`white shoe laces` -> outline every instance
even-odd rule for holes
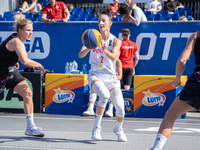
[[[30,126],[30,128],[40,130],[44,130],[40,127],[36,126],[36,124],[32,124],[34,125]]]

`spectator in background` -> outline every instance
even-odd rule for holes
[[[150,11],[154,14],[157,14],[157,12],[162,10],[162,3],[159,1],[155,0],[151,0],[146,3],[144,11]]]
[[[111,17],[112,17],[116,18],[116,16],[118,13],[119,6],[118,1],[120,0],[113,0],[114,4],[111,5],[110,9],[110,13]]]
[[[50,23],[52,24],[56,22],[62,22],[66,23],[69,19],[70,15],[70,11],[69,13],[67,6],[62,2],[58,2],[55,0],[49,0],[50,3],[46,6],[44,8],[43,13],[41,19],[42,22]],[[47,18],[47,14],[49,18],[48,20]]]
[[[141,23],[139,22],[146,21],[147,21],[147,19],[141,8],[140,8],[136,6],[127,6],[126,4],[122,4],[119,8],[119,12],[123,17],[122,16],[122,21],[128,22],[132,22],[133,23],[137,26]]]
[[[69,11],[70,13],[73,9],[74,8],[74,4],[69,4]]]
[[[39,4],[37,0],[32,0],[32,3],[30,4],[29,5],[27,1],[24,1],[22,5],[22,9],[19,10],[23,12],[21,13],[26,13],[30,11],[31,12],[38,12],[43,9],[42,8],[42,7],[40,3]]]
[[[170,14],[173,14],[175,10],[179,10],[180,8],[184,8],[184,7],[180,2],[172,0],[168,0],[168,1],[164,7],[164,10],[168,10]]]
[[[132,0],[126,0],[125,4],[128,6],[137,6],[136,3],[133,3]]]
[[[122,75],[122,79],[124,87],[125,90],[129,90],[131,85],[132,76],[135,75],[135,68],[139,60],[139,57],[138,50],[137,46],[135,42],[130,41],[130,30],[128,28],[124,28],[123,30],[122,28],[122,35],[123,39],[120,50],[120,54],[119,59],[121,60],[122,64],[123,71]],[[135,57],[135,61],[133,62],[134,57]]]

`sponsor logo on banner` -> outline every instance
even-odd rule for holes
[[[127,112],[134,111],[132,110],[134,101],[132,98],[124,98],[124,107]]]
[[[145,95],[143,99],[142,98],[142,103],[146,106],[153,106],[157,105],[160,106],[164,106],[165,101],[166,99],[165,95],[164,95],[160,93],[154,93],[150,92],[150,90],[147,91],[142,93],[146,94]]]
[[[59,86],[58,89],[52,89],[56,92],[55,95],[53,97],[53,101],[57,103],[65,103],[63,102],[73,103],[73,101],[75,97],[75,93],[73,91],[67,90],[61,90]]]
[[[40,32],[34,31],[32,36],[31,39],[32,40],[28,40],[24,41],[24,45],[25,45],[27,53],[29,58],[34,59],[44,59],[49,56],[50,50],[50,39],[49,35],[45,32]],[[10,31],[1,31],[0,34],[0,42],[4,40],[9,36],[16,32]]]

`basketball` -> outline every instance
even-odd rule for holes
[[[102,40],[102,37],[99,31],[95,29],[89,29],[85,31],[82,35],[82,41],[83,45],[90,49],[93,49],[97,47],[101,44]]]

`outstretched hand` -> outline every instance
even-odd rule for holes
[[[179,78],[179,80],[175,79],[172,83],[172,86],[177,87],[181,86],[181,82]]]
[[[43,74],[45,73],[45,70],[43,66],[41,64],[40,66],[36,68],[41,69]]]

